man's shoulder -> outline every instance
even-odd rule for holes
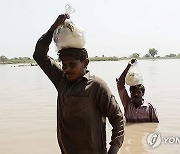
[[[155,109],[155,108],[149,101],[145,100],[144,101],[143,105],[147,106],[151,108]]]
[[[95,75],[91,75],[89,79],[90,82],[96,87],[103,89],[109,90],[108,84],[101,78]]]
[[[95,75],[91,75],[91,78],[94,82],[99,83],[106,83],[103,79]]]

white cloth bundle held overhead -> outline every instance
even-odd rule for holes
[[[134,86],[139,84],[143,84],[143,77],[139,70],[138,63],[137,62],[133,65],[132,65],[127,74],[125,78],[125,80],[126,84],[130,86]]]
[[[63,25],[60,25],[55,31],[53,35],[53,38],[58,50],[65,48],[84,48],[86,41],[85,42],[85,37],[84,32],[81,27],[69,20],[66,20]]]
[[[125,81],[127,85],[132,86],[136,85],[144,83],[143,82],[143,78],[141,74],[140,73],[128,72],[126,76]]]

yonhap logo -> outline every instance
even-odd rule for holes
[[[160,145],[162,141],[161,134],[157,132],[153,133],[152,133],[147,136],[147,143],[150,148],[155,148]]]
[[[159,146],[162,142],[165,144],[180,144],[180,137],[168,136],[170,137],[162,137],[160,133],[156,132],[152,133],[147,136],[147,143],[150,148],[155,148]]]

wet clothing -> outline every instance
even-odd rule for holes
[[[120,82],[122,81],[117,80],[117,86],[119,95],[121,100],[124,107],[124,114],[126,118],[126,122],[159,122],[158,117],[156,111],[156,109],[149,103],[143,100],[143,104],[137,108],[135,106],[128,94],[126,88],[125,90],[125,85],[124,81]]]
[[[119,106],[116,101],[105,82],[99,78],[95,76],[91,76],[88,70],[84,76],[73,83],[69,83],[61,68],[52,58],[47,55],[48,49],[52,39],[52,32],[49,31],[45,34],[38,40],[33,57],[41,68],[52,82],[56,88],[58,93],[57,104],[57,136],[59,144],[62,154],[103,154],[107,153],[106,144],[106,118],[107,116],[113,128],[111,140],[110,144],[116,146],[120,148],[123,142],[124,136],[123,116]]]

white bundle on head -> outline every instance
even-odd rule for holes
[[[60,50],[64,48],[84,48],[86,41],[85,42],[85,37],[84,32],[81,27],[74,23],[70,20],[67,20],[67,18],[63,25],[60,25],[54,32],[53,37],[54,41],[56,44],[58,50]]]
[[[133,67],[132,65],[128,72],[125,78],[125,80],[126,84],[130,86],[134,86],[139,84],[143,84],[143,77],[139,70],[137,63],[138,62],[134,63]]]
[[[143,79],[142,74],[138,73],[131,72],[127,73],[125,80],[126,84],[130,86],[134,86],[140,84],[144,83],[143,82]]]

